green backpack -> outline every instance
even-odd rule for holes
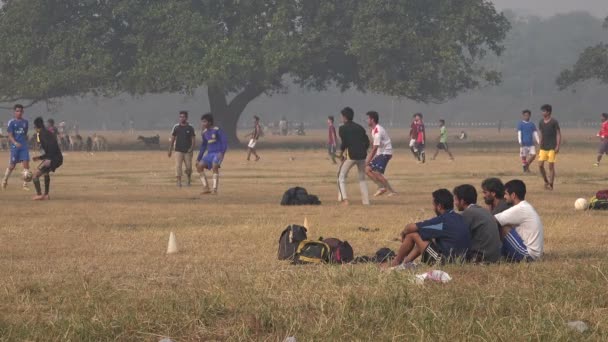
[[[311,264],[328,263],[330,260],[330,256],[331,250],[330,246],[322,241],[308,240],[304,240],[299,243],[297,248],[293,262],[295,264]]]

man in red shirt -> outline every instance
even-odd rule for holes
[[[598,134],[598,138],[599,136],[601,141],[598,150],[597,162],[593,166],[599,167],[602,158],[604,154],[608,153],[608,113],[602,113],[601,116],[602,116],[601,121],[602,121],[601,128],[600,132]]]
[[[418,125],[416,122],[416,115],[414,115],[413,118],[410,128],[409,137],[410,135],[410,141],[409,146],[411,151],[413,155],[416,160],[419,160],[418,151],[416,147],[416,142],[418,134],[417,132],[418,130]]]
[[[336,159],[336,155],[337,137],[336,130],[334,124],[334,117],[332,116],[328,116],[328,121],[327,119],[328,127],[328,153],[333,163],[333,164],[337,164]]]
[[[416,113],[414,116],[414,122],[416,126],[416,132],[415,130],[416,136],[415,147],[417,150],[417,155],[419,163],[425,163],[425,139],[426,141],[425,129],[423,121],[422,122],[423,117],[422,113]]]

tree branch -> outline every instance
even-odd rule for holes
[[[228,106],[230,110],[234,112],[240,113],[246,108],[247,104],[262,94],[266,89],[265,87],[257,83],[253,83],[246,86],[243,91],[234,97],[230,102]]]
[[[24,108],[28,108],[32,106],[40,101],[39,99],[34,99],[36,100],[29,100],[31,101],[27,104],[23,105]],[[14,102],[20,100],[18,99],[8,99],[4,101],[2,101],[3,103],[10,102]],[[13,106],[8,107],[4,106],[0,106],[0,109],[6,109],[10,110],[13,109]]]

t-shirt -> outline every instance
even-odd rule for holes
[[[425,142],[425,128],[423,122],[421,121],[420,123],[416,124],[416,131],[417,133],[416,138],[416,142],[419,144],[424,144]]]
[[[331,145],[336,145],[336,132],[335,127],[333,124],[328,126],[328,144]]]
[[[466,256],[467,251],[471,249],[471,238],[469,230],[462,216],[452,210],[429,220],[417,223],[418,231],[422,239],[426,241],[435,240],[443,255],[454,258]]]
[[[440,143],[447,143],[447,128],[445,126],[441,126],[440,131]]]
[[[560,129],[558,121],[552,118],[551,118],[549,122],[545,123],[544,119],[541,119],[539,123],[539,130],[541,134],[541,143],[540,150],[554,150],[557,145],[557,133]]]
[[[535,124],[529,121],[523,121],[523,120],[518,123],[518,130],[521,134],[521,145],[527,147],[532,146],[534,145],[534,141],[533,137],[536,130],[536,128]]]
[[[495,215],[504,211],[510,208],[511,208],[512,205],[507,202],[506,200],[502,199],[500,199],[498,205],[491,211],[493,215]]]
[[[392,155],[392,145],[391,140],[386,131],[383,127],[378,124],[371,130],[373,146],[378,146],[377,155]]]
[[[367,151],[370,144],[369,138],[364,128],[360,125],[351,121],[349,121],[339,127],[338,131],[341,141],[341,145],[340,149],[345,155],[347,159],[354,160],[365,160],[367,156]]]
[[[46,129],[41,129],[36,135],[37,142],[40,144],[41,152],[40,158],[43,160],[52,160],[56,162],[63,162],[63,157],[60,149],[58,143],[56,136],[52,133]]]
[[[195,135],[195,131],[193,127],[188,124],[184,125],[176,124],[173,128],[172,132],[172,136],[175,137],[175,151],[185,153],[189,152],[192,148],[192,139]]]
[[[493,262],[497,262],[501,256],[501,248],[502,244],[500,239],[498,226],[494,217],[489,211],[475,204],[472,204],[462,212],[462,216],[471,234],[471,250],[478,253],[483,254],[484,261]]]
[[[598,135],[603,139],[608,138],[608,120],[606,121],[604,121],[601,125],[601,129]]]
[[[210,153],[225,153],[228,147],[227,140],[223,132],[217,127],[212,127],[214,128],[204,129],[202,136],[202,141],[197,161],[201,160],[205,152]]]
[[[521,202],[499,214],[495,215],[496,220],[503,226],[512,226],[522,239],[527,248],[529,255],[534,259],[538,259],[542,256],[544,247],[544,239],[543,226],[540,217],[532,206],[526,201],[521,201]]]
[[[28,121],[24,119],[13,119],[9,121],[7,129],[7,133],[12,134],[15,141],[22,145],[22,147],[28,148],[27,147],[28,140],[27,137],[29,126]],[[10,145],[14,148],[14,143]]]

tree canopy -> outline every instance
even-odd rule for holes
[[[596,79],[605,84],[608,84],[608,44],[603,42],[591,47],[586,48],[581,54],[577,62],[569,69],[564,70],[557,79],[557,83],[560,89],[565,89],[579,82],[592,79]],[[608,17],[605,17],[603,28],[608,29]]]
[[[121,93],[138,94],[175,92],[190,93],[202,86],[206,86],[211,109],[232,140],[236,140],[236,122],[247,104],[258,96],[283,90],[286,75],[297,84],[311,89],[322,90],[334,85],[342,89],[355,88],[427,102],[445,101],[467,90],[499,82],[500,74],[479,62],[489,54],[501,54],[502,42],[510,26],[508,20],[487,0],[410,0],[396,1],[374,0],[294,0],[290,1],[252,0],[79,0],[9,0],[0,10],[0,76],[4,81],[0,87],[0,102],[21,100],[40,101],[68,96],[99,94],[110,96]]]

